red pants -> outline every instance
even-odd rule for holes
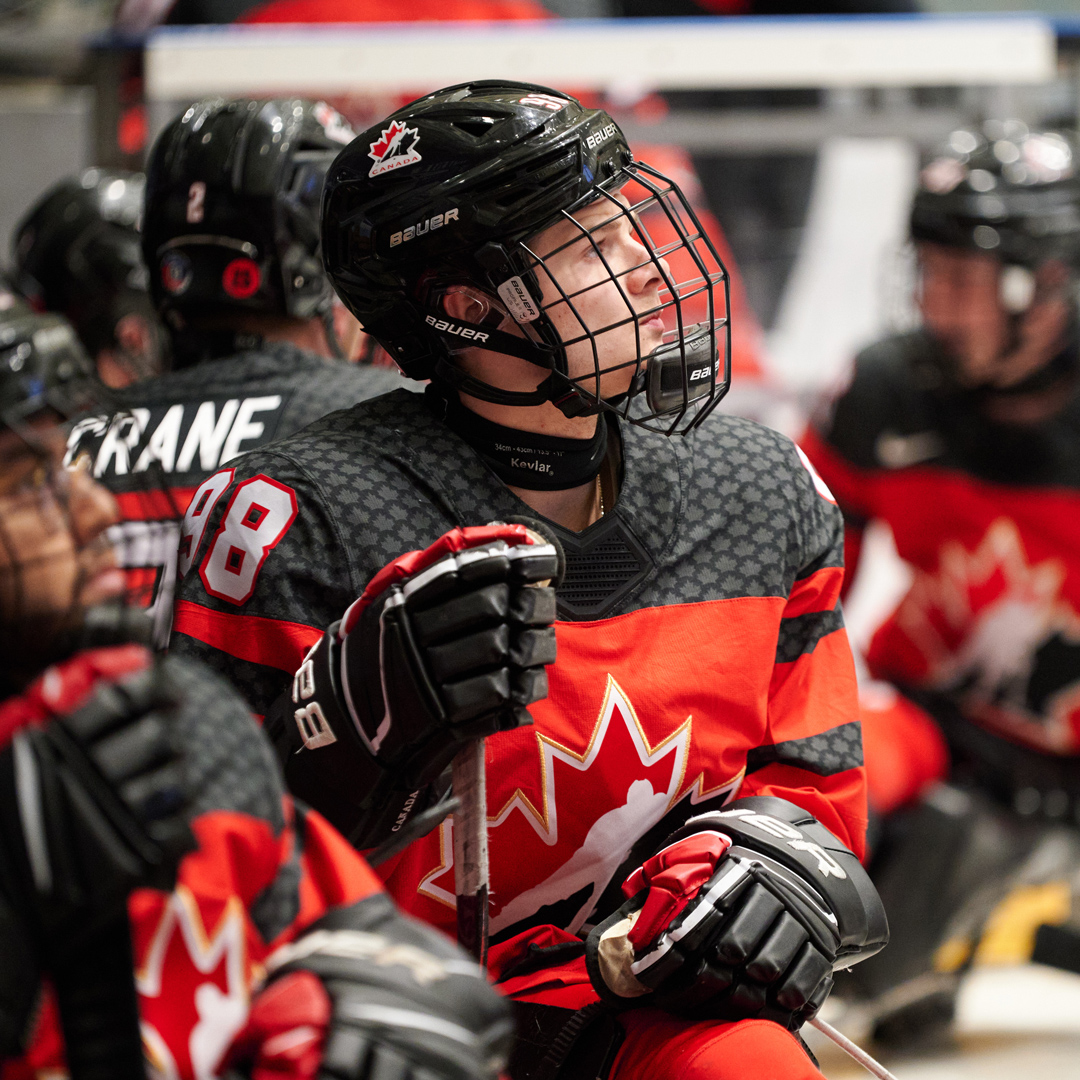
[[[824,1080],[823,1074],[817,1069],[793,1035],[775,1023],[763,1020],[747,1020],[727,1023],[716,1021],[695,1022],[682,1020],[656,1010],[642,1009],[622,1014],[620,1020],[627,1032],[627,1039],[619,1051],[609,1080],[658,1080],[665,1077],[681,1080]]]

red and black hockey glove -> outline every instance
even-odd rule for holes
[[[505,1065],[514,1030],[510,1004],[488,984],[485,972],[439,931],[397,912],[384,894],[332,912],[312,926],[304,937],[274,953],[269,960],[272,981],[254,1000],[247,1025],[233,1043],[226,1062],[251,1080],[453,1080],[495,1080]]]
[[[0,997],[5,1052],[14,1052],[26,1034],[27,1009],[35,1002],[39,966],[50,973],[59,1001],[72,1075],[90,1075],[105,1062],[115,1077],[142,1074],[142,1061],[126,906],[129,893],[139,885],[171,889],[180,858],[196,845],[189,824],[197,791],[188,773],[177,727],[181,692],[168,671],[171,662],[155,661],[147,649],[132,645],[83,653],[51,668],[21,696],[4,701],[0,726],[6,744],[0,752],[0,921],[7,937],[16,926],[25,932],[18,950],[5,945]]]
[[[736,801],[728,809],[695,817],[669,837],[666,847],[628,878],[622,888],[630,900],[589,934],[586,959],[592,982],[604,1000],[620,1008],[648,1005],[694,1019],[768,1018],[794,1030],[817,1013],[831,989],[833,972],[874,954],[889,938],[884,911],[875,889],[854,854],[806,812],[786,800],[756,797]]]
[[[560,556],[556,546],[522,525],[495,525],[451,530],[424,551],[410,552],[377,573],[361,596],[310,652],[294,679],[291,700],[278,699],[265,724],[275,743],[290,789],[325,815],[359,848],[374,847],[429,803],[429,788],[464,742],[531,723],[527,706],[547,696],[546,666],[555,661],[555,594],[550,582],[558,576]]]
[[[148,651],[132,645],[125,648],[143,656],[141,666],[115,681],[102,680],[77,708],[65,712],[61,694],[55,716],[43,722],[29,723],[16,731],[0,753],[0,846],[13,903],[32,912],[46,935],[58,934],[69,941],[93,934],[97,926],[126,911],[126,896],[138,885],[171,890],[180,858],[196,844],[189,823],[196,792],[187,774],[176,729],[181,694],[169,674],[168,662],[154,661]],[[44,685],[82,682],[81,657],[46,672]]]

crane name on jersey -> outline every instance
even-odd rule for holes
[[[142,408],[138,406],[119,414],[90,416],[77,422],[69,435],[66,464],[85,454],[91,458],[94,477],[124,476],[145,471],[156,463],[166,474],[209,473],[241,453],[273,440],[284,400],[280,394],[238,398],[218,398]]]

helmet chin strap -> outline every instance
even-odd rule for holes
[[[492,325],[468,321],[425,309],[425,318],[429,325],[446,339],[451,348],[457,350],[469,345],[522,359],[548,372],[548,376],[532,391],[515,391],[499,388],[467,374],[445,356],[436,361],[436,379],[474,398],[496,404],[517,407],[533,407],[551,402],[568,417],[596,414],[602,410],[593,399],[556,367],[560,351],[553,346],[537,343],[527,338],[508,333]]]
[[[557,372],[553,372],[532,391],[514,391],[498,388],[465,373],[449,360],[439,359],[436,364],[435,378],[443,384],[471,397],[499,405],[514,407],[533,407],[551,402],[568,418],[598,414],[602,409],[569,380]]]

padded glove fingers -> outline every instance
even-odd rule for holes
[[[854,855],[802,810],[784,800],[753,798],[733,803],[730,809],[692,819],[671,837],[667,846],[627,879],[622,889],[631,899],[589,935],[586,957],[590,976],[600,995],[611,1004],[652,1006],[695,1019],[756,1017],[774,1020],[794,1030],[815,1014],[831,990],[833,968],[873,953],[887,940],[887,928],[877,895]]]
[[[334,909],[311,927],[306,935],[270,956],[271,983],[254,999],[248,1024],[234,1042],[226,1062],[246,1069],[254,1080],[269,1080],[271,1075],[292,1080],[388,1080],[496,1080],[505,1064],[514,1029],[510,1004],[488,984],[485,972],[439,931],[397,912],[387,897],[379,893],[347,908]]]
[[[148,657],[146,668],[115,682],[102,682],[83,705],[40,726],[23,728],[0,755],[0,828],[15,897],[47,940],[80,940],[124,913],[128,893],[137,886],[171,889],[179,859],[196,845],[189,824],[197,792],[188,777],[176,732],[180,697],[164,665]]]
[[[789,914],[782,911],[756,950],[746,969],[748,977],[761,984],[771,984],[787,971],[809,938],[802,926]]]
[[[725,926],[716,946],[716,955],[722,962],[733,965],[745,963],[756,951],[761,940],[784,909],[782,903],[760,884],[754,884],[741,898],[741,902]]]
[[[402,556],[375,575],[364,592],[307,658],[294,680],[291,702],[275,702],[267,721],[291,790],[321,811],[359,847],[373,847],[432,802],[426,795],[463,742],[532,723],[526,706],[547,696],[545,666],[555,661],[555,596],[550,581],[558,574],[561,556],[556,544],[520,524],[451,530],[427,549]]]
[[[439,604],[425,610],[413,611],[412,618],[416,638],[420,645],[432,645],[443,640],[457,638],[473,627],[488,625],[499,625],[508,617],[510,604],[510,586],[503,582],[479,588],[475,591]],[[533,594],[543,590],[531,590]],[[530,595],[518,593],[515,599],[522,595]]]

